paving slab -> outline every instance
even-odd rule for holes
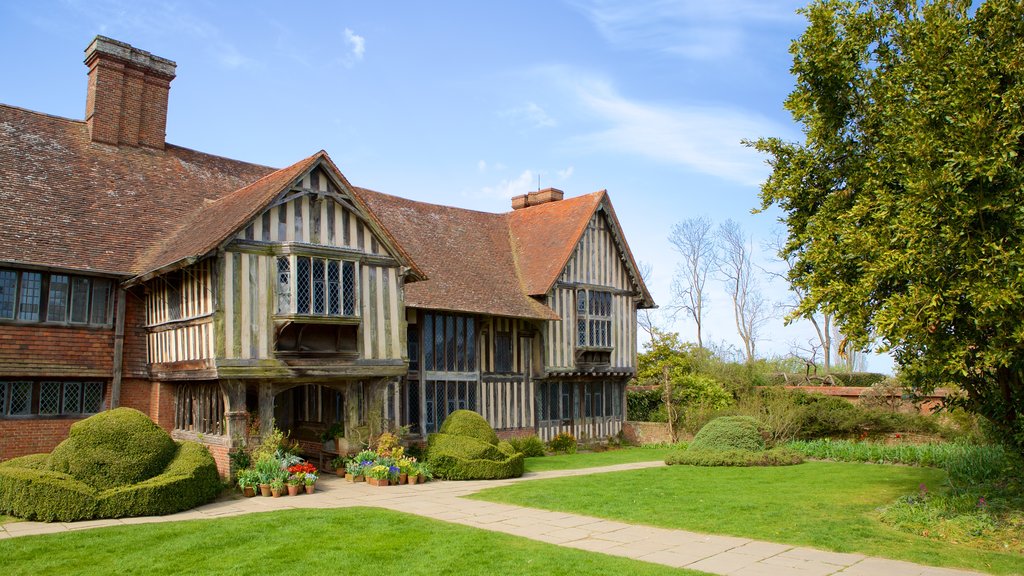
[[[663,462],[645,462],[586,469],[528,473],[521,478],[496,481],[450,482],[438,481],[413,486],[373,487],[363,483],[348,483],[334,476],[322,476],[315,494],[274,498],[260,497],[233,499],[206,505],[190,511],[161,517],[144,517],[69,523],[16,522],[0,525],[0,539],[122,525],[215,518],[277,510],[339,508],[358,506],[380,507],[573,548],[729,576],[828,576],[833,574],[849,576],[980,576],[977,572],[923,566],[905,562],[838,553],[763,541],[638,525],[568,513],[543,510],[462,498],[483,489],[537,479],[575,476],[664,466]]]

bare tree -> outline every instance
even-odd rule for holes
[[[705,297],[705,285],[709,274],[716,265],[718,248],[711,220],[705,217],[687,219],[673,226],[669,240],[675,250],[684,258],[672,283],[673,304],[668,308],[678,311],[684,311],[696,323],[696,338],[698,347],[703,348],[703,313],[707,303]]]
[[[721,254],[718,269],[725,282],[725,287],[732,300],[737,331],[742,342],[747,363],[755,360],[756,346],[760,331],[769,318],[768,304],[760,290],[758,279],[754,274],[752,241],[743,231],[738,223],[730,219],[719,225],[718,236],[721,246]]]
[[[785,281],[789,286],[792,296],[789,301],[779,303],[785,311],[788,324],[794,312],[803,303],[807,296],[807,291],[792,282],[789,276],[795,266],[795,256],[784,250],[785,238],[781,232],[777,232],[772,242],[766,244],[766,248],[772,250],[786,266],[785,274],[764,269],[767,274]],[[832,336],[832,315],[827,312],[813,312],[799,317],[809,321],[815,329],[818,341],[818,345],[811,345],[811,360],[816,360],[819,349],[822,356],[825,374],[831,372],[832,368],[833,347]]]

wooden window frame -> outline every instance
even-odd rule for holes
[[[58,325],[63,326],[108,327],[112,324],[113,306],[113,281],[109,279],[53,272],[0,268],[0,273],[4,278],[4,287],[12,293],[2,295],[5,310],[0,321],[6,323]],[[85,286],[81,301],[76,301],[76,289]],[[85,311],[79,316],[79,304],[85,304]],[[102,316],[101,321],[97,321],[96,315]],[[75,320],[84,316],[84,321]],[[63,291],[57,289],[63,285]]]
[[[104,410],[106,403],[106,383],[101,381],[55,380],[2,380],[0,384],[0,419],[43,419],[80,418],[95,414]],[[10,402],[16,386],[29,388],[27,410],[10,414]],[[55,411],[42,413],[43,388],[56,386],[57,407]],[[70,385],[76,385],[77,411],[67,411],[68,398],[67,394]],[[95,394],[98,390],[99,400],[95,410],[86,411],[86,395],[90,393]]]

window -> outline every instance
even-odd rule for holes
[[[510,373],[513,371],[512,350],[512,340],[510,332],[496,332],[494,342],[495,348],[494,367],[494,371],[498,373]]]
[[[277,259],[277,313],[282,314],[293,314],[334,317],[349,317],[356,316],[356,295],[355,262],[300,256],[282,256]],[[294,295],[292,288],[292,274],[294,273]]]
[[[581,348],[611,348],[612,334],[611,326],[612,308],[612,293],[603,291],[582,289],[577,291],[577,346]]]
[[[56,381],[35,382],[26,381],[0,381],[0,416],[54,416],[92,414],[103,410],[104,402],[105,384],[101,382]]]
[[[478,382],[472,381],[426,381],[424,387],[426,396],[425,400],[426,410],[424,427],[426,433],[436,432],[450,413],[462,409],[477,411]]]
[[[475,344],[476,340],[475,323],[473,317],[436,314],[424,314],[423,346],[424,350],[424,370],[443,372],[474,372],[477,368]]]
[[[26,322],[49,322],[53,323],[105,325],[110,323],[112,284],[111,280],[67,275],[0,269],[0,320],[14,320]]]
[[[226,434],[224,398],[218,384],[184,384],[177,387],[175,413],[175,429],[204,434],[221,435]]]
[[[407,350],[409,362],[409,371],[414,372],[419,371],[419,336],[417,326],[416,324],[409,324],[407,327]]]

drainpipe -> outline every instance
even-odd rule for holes
[[[113,361],[111,397],[109,407],[113,409],[118,407],[120,403],[122,376],[123,353],[125,324],[125,315],[127,292],[122,286],[118,291],[117,296],[117,303],[115,323]]]

